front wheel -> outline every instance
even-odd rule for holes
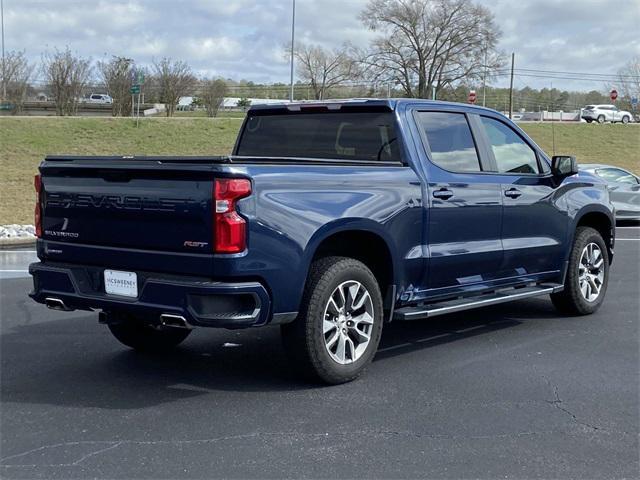
[[[605,242],[599,232],[589,227],[579,227],[576,233],[570,258],[563,291],[550,296],[554,305],[561,313],[573,315],[585,315],[593,313],[600,308],[606,293],[609,274],[609,259]]]
[[[373,359],[381,337],[383,318],[383,303],[379,287],[375,277],[365,264],[353,259],[342,257],[327,257],[314,262],[311,267],[304,294],[300,313],[295,322],[282,326],[283,343],[293,365],[307,375],[331,384],[343,383],[356,379]]]
[[[597,118],[597,122],[600,124],[604,124],[606,119],[604,115],[599,115]]]

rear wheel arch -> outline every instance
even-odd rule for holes
[[[307,273],[312,263],[324,257],[338,256],[352,258],[361,262],[369,268],[376,278],[384,298],[396,283],[397,269],[392,247],[389,245],[389,241],[379,232],[366,228],[348,228],[333,229],[310,243],[313,243],[313,254],[309,255],[306,269]],[[385,308],[388,307],[387,302],[385,298]]]

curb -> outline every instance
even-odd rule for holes
[[[37,238],[35,237],[27,237],[29,238],[21,237],[16,238],[6,238],[0,239],[0,250],[18,247],[35,246]]]

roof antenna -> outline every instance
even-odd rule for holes
[[[551,112],[552,134],[552,156],[556,156],[555,139],[555,129],[554,112]],[[551,105],[554,110],[555,110],[555,106],[553,100],[553,84],[551,81],[550,93]]]

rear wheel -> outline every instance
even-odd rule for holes
[[[192,330],[157,326],[134,319],[123,320],[117,323],[112,323],[107,326],[115,338],[125,345],[138,351],[151,352],[157,352],[166,351],[174,348],[187,338]]]
[[[628,124],[630,120],[630,117],[628,116],[624,116],[622,119],[622,123],[624,124]]]
[[[604,115],[599,115],[597,119],[598,123],[601,124],[605,123],[606,118],[605,117]]]
[[[376,352],[382,331],[383,315],[382,297],[375,277],[365,264],[353,259],[342,257],[327,257],[314,262],[311,267],[299,315],[294,323],[282,326],[282,337],[285,348],[294,366],[302,370],[304,374],[331,384],[343,383],[356,379],[372,360]]]
[[[586,122],[590,124],[590,122],[591,124],[593,120],[591,119],[586,119]]]
[[[551,296],[554,305],[562,313],[573,315],[584,315],[593,313],[600,307],[604,299],[608,283],[609,269],[609,260],[606,245],[600,233],[591,227],[579,227],[575,237],[565,281],[564,290]]]

